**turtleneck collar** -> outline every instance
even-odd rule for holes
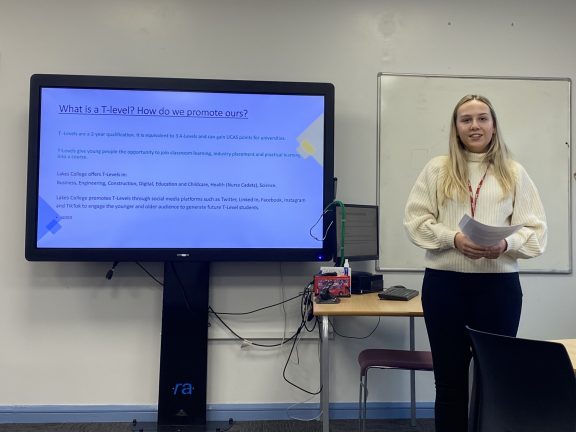
[[[487,153],[474,153],[466,151],[465,154],[466,160],[469,162],[484,162],[484,159]]]

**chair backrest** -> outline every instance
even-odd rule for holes
[[[572,364],[564,346],[558,343],[517,338],[478,331],[469,328],[474,357],[474,387],[472,398],[470,417],[470,432],[551,432],[576,431],[576,379]]]

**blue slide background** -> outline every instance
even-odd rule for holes
[[[323,168],[314,158],[301,156],[296,150],[300,146],[296,138],[323,114],[324,102],[321,96],[206,93],[48,88],[42,91],[39,192],[38,246],[50,248],[315,248],[319,243],[308,233],[323,211]],[[196,117],[196,110],[207,110],[208,116]],[[228,183],[241,186],[227,188]],[[260,187],[261,183],[275,187]],[[114,186],[108,182],[122,182]]]

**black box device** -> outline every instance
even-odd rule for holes
[[[352,271],[351,280],[351,294],[360,294],[378,292],[382,291],[384,286],[383,281],[383,274],[372,274],[368,272],[358,271]]]

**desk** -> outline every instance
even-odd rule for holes
[[[323,432],[329,432],[329,316],[394,316],[410,318],[410,349],[415,350],[414,318],[423,316],[421,297],[418,296],[408,301],[400,301],[380,300],[375,292],[370,294],[354,295],[348,298],[340,298],[340,304],[320,304],[314,303],[313,310],[314,315],[321,317],[321,342],[320,365],[321,396],[322,428]],[[412,416],[415,416],[415,372],[410,370]]]
[[[576,374],[576,339],[563,339],[561,340],[552,340],[552,342],[556,342],[561,344],[564,345],[567,351],[573,366],[575,372]]]

